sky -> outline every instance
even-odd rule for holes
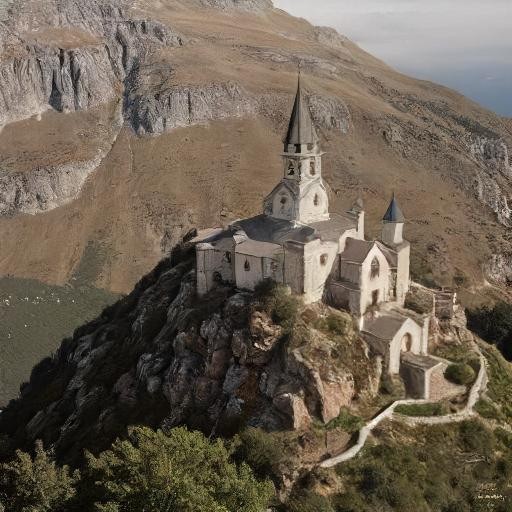
[[[332,26],[363,48],[400,71],[415,77],[434,81],[451,87],[502,115],[512,117],[512,0],[274,0],[275,5],[295,15],[304,17],[315,24]]]

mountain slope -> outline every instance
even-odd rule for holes
[[[90,244],[101,249],[102,263],[90,280],[118,292],[127,291],[190,227],[217,224],[259,211],[261,200],[280,176],[280,144],[295,85],[297,62],[301,62],[315,119],[322,131],[328,181],[335,192],[334,208],[343,209],[361,192],[366,200],[371,227],[376,229],[390,192],[396,189],[409,221],[408,236],[414,243],[416,273],[432,274],[444,284],[452,284],[454,274],[470,283],[483,283],[482,266],[494,254],[506,255],[491,268],[498,279],[509,270],[508,205],[511,171],[507,147],[512,141],[512,124],[445,88],[400,75],[331,30],[316,28],[262,2],[124,2],[93,1],[84,6],[72,0],[23,1],[1,28],[3,35],[0,120],[5,125],[0,137],[0,202],[4,214],[0,221],[2,240],[0,273],[65,283],[78,268]],[[20,236],[29,244],[20,251]],[[122,129],[117,122],[121,114],[125,123]],[[65,116],[47,110],[71,112]],[[40,151],[51,143],[52,152]],[[82,128],[67,131],[67,125]]]

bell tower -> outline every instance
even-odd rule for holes
[[[392,299],[402,306],[404,305],[407,293],[410,287],[410,243],[403,238],[403,231],[405,222],[405,218],[393,194],[390,204],[383,218],[382,242],[396,252],[397,258],[396,269],[392,285]]]
[[[284,140],[283,164],[284,170],[282,181],[265,200],[265,213],[273,217],[292,221],[298,224],[308,224],[329,219],[329,206],[328,195],[322,179],[322,153],[319,147],[319,139],[313,121],[302,87],[301,76],[299,71],[297,90],[294,104],[286,136]]]

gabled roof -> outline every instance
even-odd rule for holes
[[[378,241],[376,241],[376,243],[379,248],[386,258],[391,268],[396,269],[397,267],[397,256],[398,258],[397,252],[384,245],[384,244]]]
[[[391,341],[407,321],[415,322],[411,319],[397,314],[390,314],[386,313],[372,318],[365,318],[361,331],[370,334],[380,339]]]
[[[353,238],[347,238],[346,243],[345,249],[340,256],[342,260],[354,263],[362,264],[366,259],[368,255],[372,249],[376,244],[373,240],[372,242]]]
[[[341,253],[340,257],[342,261],[359,264],[360,265],[365,262],[371,250],[376,246],[386,259],[388,262],[391,268],[396,268],[397,264],[397,253],[378,241],[369,241],[352,238],[347,238],[346,243],[345,250]]]
[[[300,74],[299,74],[297,91],[294,105],[286,137],[284,141],[286,145],[297,145],[316,144],[318,141],[318,136],[308,107],[306,103],[302,89]]]
[[[397,202],[394,193],[391,202],[383,218],[383,222],[394,223],[400,223],[405,222],[405,218]]]

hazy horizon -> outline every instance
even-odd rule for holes
[[[332,26],[366,50],[400,71],[418,78],[434,81],[457,90],[486,107],[502,115],[512,117],[512,38],[510,26],[512,22],[512,2],[508,0],[489,0],[484,4],[475,0],[453,0],[449,3],[442,0],[433,0],[428,3],[412,0],[325,0],[319,4],[309,0],[274,0],[275,5],[295,15],[303,17],[316,24]]]

